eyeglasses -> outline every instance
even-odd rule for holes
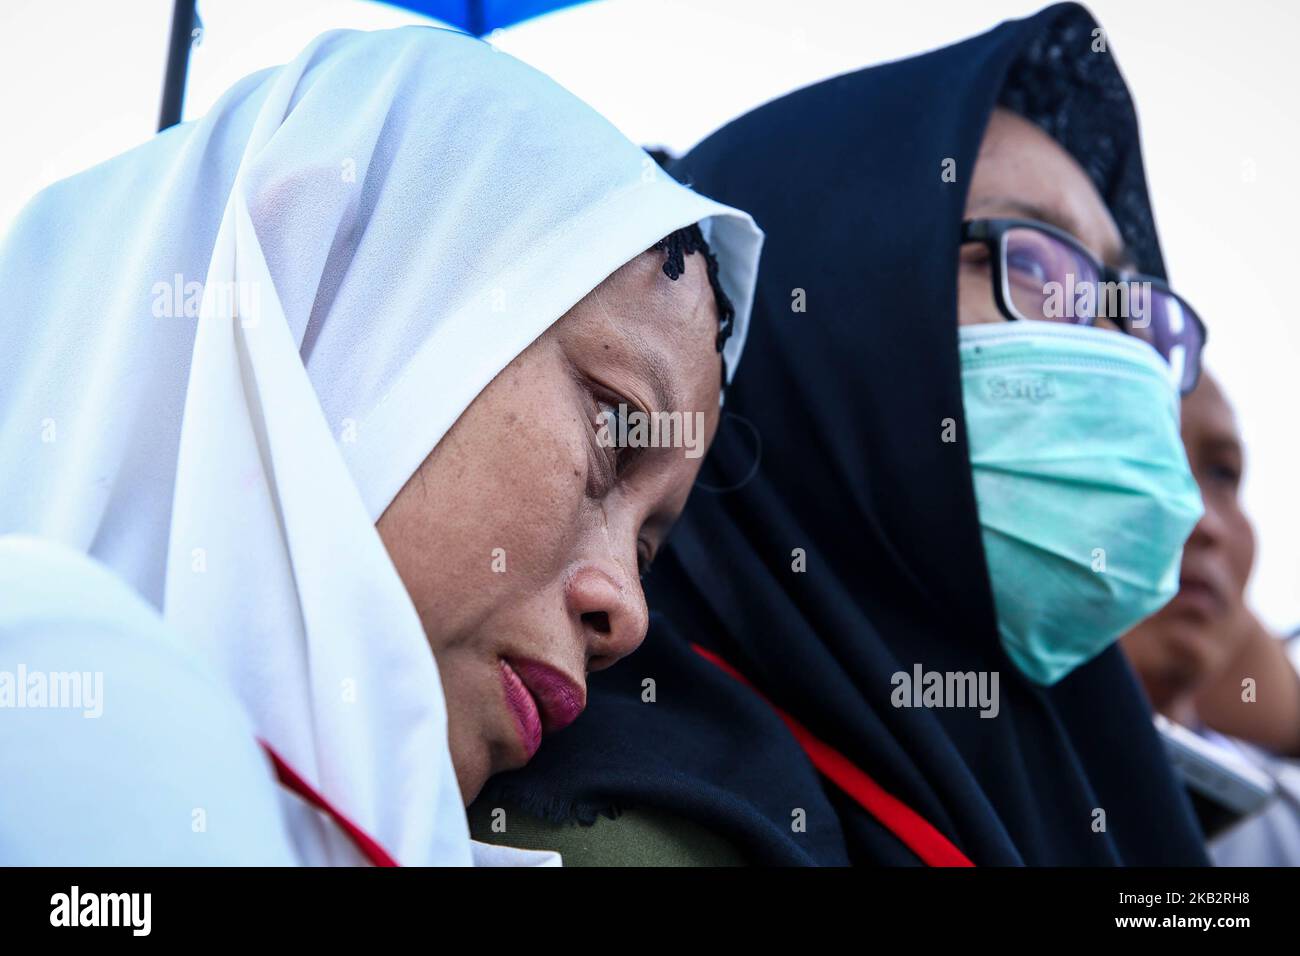
[[[1120,330],[1150,343],[1168,363],[1183,395],[1193,390],[1199,377],[1206,332],[1204,324],[1188,303],[1157,277],[1115,268],[1102,263],[1067,232],[1036,220],[1002,218],[966,220],[962,227],[962,243],[983,243],[991,252],[995,301],[1001,313],[1010,320],[1045,320],[1092,326],[1101,318],[1113,322]]]

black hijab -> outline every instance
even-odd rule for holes
[[[767,702],[690,649],[691,641],[719,653],[765,694],[941,831],[976,864],[1204,864],[1201,836],[1183,792],[1172,776],[1134,676],[1115,646],[1047,690],[1023,679],[999,646],[965,440],[957,342],[956,265],[966,188],[989,115],[999,101],[1041,126],[1073,155],[1094,180],[1145,272],[1163,275],[1129,94],[1109,52],[1094,52],[1096,23],[1083,7],[1064,3],[945,49],[825,81],[765,105],[712,135],[679,163],[673,173],[708,195],[751,212],[767,233],[750,341],[726,400],[723,426],[681,523],[646,583],[654,620],[642,650],[590,682],[588,714],[546,744],[528,769],[492,780],[483,799],[514,802],[545,817],[586,819],[635,804],[665,809],[713,829],[759,863],[917,863],[913,852],[818,774]],[[918,663],[927,671],[998,671],[1001,712],[989,720],[976,709],[907,709],[891,706],[891,676]],[[946,420],[956,422],[958,442],[940,440]],[[955,159],[955,183],[940,174]]]

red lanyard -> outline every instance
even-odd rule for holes
[[[970,867],[975,865],[936,828],[905,804],[884,790],[867,774],[833,748],[819,739],[793,717],[766,698],[737,670],[716,654],[696,644],[691,644],[694,651],[752,690],[771,707],[788,727],[818,771],[834,783],[930,866]],[[280,783],[334,820],[368,861],[377,866],[391,867],[400,865],[381,845],[334,807],[264,741],[259,742],[273,762]]]
[[[259,740],[260,744],[272,761],[281,784],[307,802],[331,817],[351,840],[358,850],[372,865],[384,867],[395,867],[400,865],[382,846],[332,805],[313,787],[305,780],[266,742]]]
[[[770,706],[789,728],[818,771],[834,783],[930,866],[959,867],[973,867],[973,863],[936,828],[905,804],[884,790],[867,774],[833,748],[816,737],[794,718],[766,698],[737,670],[716,654],[696,644],[691,644],[694,651],[752,690]]]

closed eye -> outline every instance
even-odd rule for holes
[[[641,450],[635,443],[629,416],[640,410],[626,398],[598,383],[588,382],[585,386],[589,400],[591,434],[596,460],[594,470],[598,479],[589,484],[589,493],[594,497],[604,497],[625,472]]]
[[[596,410],[593,426],[597,435],[599,445],[605,453],[616,478],[622,475],[641,450],[636,441],[630,416],[641,411],[626,398],[597,385],[593,385],[590,390]]]
[[[1241,477],[1241,471],[1235,466],[1228,464],[1215,464],[1210,469],[1211,475],[1214,480],[1219,483],[1235,489],[1240,483]]]

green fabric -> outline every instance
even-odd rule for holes
[[[729,842],[697,824],[680,817],[647,808],[624,810],[616,819],[600,816],[594,824],[555,823],[534,816],[512,805],[489,807],[475,803],[469,810],[471,835],[478,841],[527,849],[553,850],[561,854],[564,866],[742,866],[746,862],[740,852]]]

